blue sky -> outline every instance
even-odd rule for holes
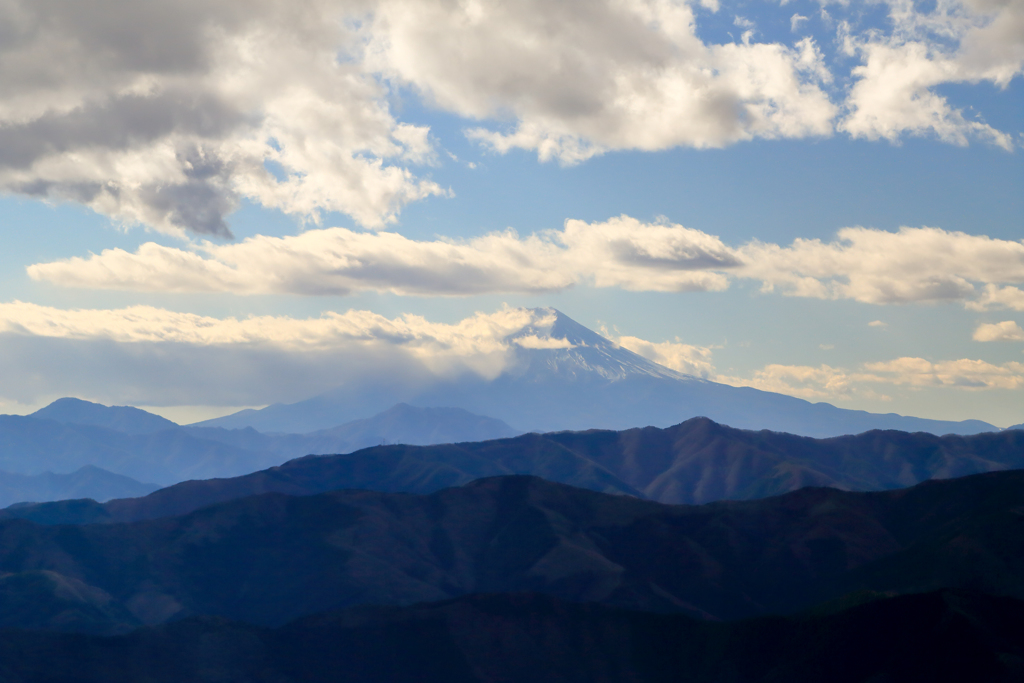
[[[1024,2],[683,2],[661,1],[487,3],[442,1],[134,3],[94,0],[82,4],[13,2],[0,84],[0,211],[6,248],[0,256],[0,345],[4,350],[0,411],[23,413],[62,395],[151,407],[175,419],[203,418],[246,406],[301,399],[342,382],[355,362],[385,374],[409,359],[436,373],[498,372],[509,307],[553,306],[650,358],[686,372],[861,409],[949,419],[981,418],[1002,426],[1024,422],[1024,78]]]

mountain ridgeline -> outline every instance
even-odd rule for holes
[[[301,497],[267,494],[219,504],[183,516],[126,524],[44,526],[21,520],[0,521],[0,626],[114,633],[195,615],[215,615],[273,628],[305,615],[362,604],[406,605],[479,593],[536,592],[567,600],[722,620],[791,613],[856,593],[905,594],[952,588],[1024,599],[1024,471],[1011,471],[933,482],[897,491],[858,494],[814,487],[762,500],[680,507],[584,490],[529,477],[493,477],[425,496],[361,491],[341,491]]]
[[[897,489],[935,478],[945,478],[1024,467],[1024,431],[1007,431],[964,436],[878,431],[823,440],[774,432],[737,430],[700,417],[669,428],[528,434],[508,439],[432,446],[382,445],[348,454],[302,458],[236,478],[181,482],[141,498],[114,500],[102,505],[91,501],[63,501],[0,511],[0,517],[20,517],[44,523],[123,522],[183,514],[210,504],[266,492],[305,495],[346,488],[393,492],[428,493],[484,477],[523,473],[596,491],[628,495],[669,503],[699,504],[720,500],[754,499],[790,492],[806,486],[825,486],[854,491]]]
[[[495,417],[524,430],[543,432],[597,428],[624,429],[648,425],[667,427],[699,415],[740,428],[774,430],[815,437],[837,436],[879,429],[964,434],[998,430],[993,425],[977,420],[953,422],[841,409],[826,403],[815,403],[776,393],[727,385],[671,370],[625,349],[553,309],[533,309],[530,323],[505,338],[510,357],[503,373],[491,380],[469,373],[455,380],[438,378],[431,383],[406,386],[397,381],[385,385],[377,379],[350,384],[295,404],[275,404],[261,410],[247,410],[196,425],[239,429],[249,427],[265,432],[302,433],[327,428],[403,402],[424,406],[454,406]]]

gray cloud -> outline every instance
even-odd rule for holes
[[[224,219],[241,197],[310,218],[322,211],[345,211],[367,226],[379,227],[394,219],[404,203],[443,191],[435,184],[418,179],[402,164],[430,157],[426,130],[397,123],[390,115],[382,87],[354,63],[337,57],[348,50],[353,35],[343,21],[350,13],[362,11],[360,3],[341,0],[298,0],[289,4],[268,0],[196,0],[137,2],[126,0],[3,0],[0,11],[0,190],[82,203],[125,223],[142,223],[165,231],[231,237]],[[274,177],[263,165],[276,162],[284,177]]]
[[[130,94],[89,103],[66,112],[49,112],[30,121],[0,127],[0,168],[25,169],[42,157],[66,153],[80,148],[101,147],[113,152],[151,143],[175,132],[205,138],[216,138],[228,134],[246,122],[246,117],[222,97],[209,93],[194,93],[178,90],[150,95]]]

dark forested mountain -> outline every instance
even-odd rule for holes
[[[92,425],[131,434],[146,434],[178,427],[176,423],[162,417],[134,407],[126,406],[109,406],[69,397],[59,399],[32,414],[31,417],[67,424]]]
[[[216,615],[273,627],[303,615],[358,604],[410,604],[484,592],[540,592],[561,598],[717,619],[731,619],[792,612],[858,591],[914,593],[945,588],[965,588],[1024,599],[1024,471],[1013,471],[931,482],[898,491],[859,494],[815,487],[758,501],[673,506],[584,490],[529,477],[495,477],[424,496],[347,490],[299,498],[271,493],[219,504],[183,516],[129,524],[44,526],[23,520],[0,521],[0,604],[30,606],[29,610],[5,609],[5,625],[112,631],[194,615]]]
[[[812,403],[792,397],[750,388],[725,385],[670,370],[621,347],[553,309],[535,309],[534,322],[505,338],[512,357],[502,374],[490,381],[471,374],[456,380],[438,380],[425,386],[382,385],[378,382],[353,383],[299,403],[274,405],[203,422],[198,425],[231,428],[251,427],[264,432],[302,433],[326,428],[375,413],[402,401],[421,406],[454,406],[495,417],[519,428],[540,432],[597,428],[624,429],[648,425],[666,427],[698,415],[745,429],[768,429],[818,437],[854,434],[876,429],[966,434],[998,430],[993,425],[976,420],[950,422],[841,409],[826,403]]]
[[[123,498],[144,496],[158,489],[157,485],[141,483],[130,478],[89,465],[67,474],[56,474],[49,472],[31,476],[0,471],[0,505],[5,506],[28,501],[55,501],[59,500],[87,498],[102,502],[115,498]]]
[[[544,683],[719,683],[723,681],[807,683],[860,683],[864,681],[902,681],[1008,683],[1024,677],[1024,602],[959,591],[946,591],[875,600],[831,613],[727,623],[699,621],[680,615],[652,614],[592,604],[568,603],[538,594],[480,595],[403,608],[360,608],[312,616],[273,630],[215,618],[194,618],[113,638],[27,631],[0,631],[0,679],[13,683],[138,683],[219,683],[230,680],[239,683],[493,683],[513,681]]]
[[[14,515],[49,523],[129,521],[187,513],[205,505],[269,491],[302,495],[347,488],[427,493],[483,477],[510,474],[530,474],[592,490],[632,495],[668,503],[703,503],[725,499],[755,499],[812,486],[827,486],[849,490],[880,490],[904,487],[932,478],[946,478],[996,470],[1024,468],[1024,431],[1005,431],[964,437],[883,431],[820,440],[767,431],[756,432],[733,429],[700,417],[665,430],[654,428],[524,435],[517,438],[426,447],[380,446],[344,455],[304,458],[238,478],[182,482],[140,499],[112,501],[103,506],[87,501],[60,502],[0,512],[0,517]]]

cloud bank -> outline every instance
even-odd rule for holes
[[[218,245],[206,242],[190,250],[147,243],[133,253],[113,248],[94,255],[29,266],[30,277],[66,287],[172,292],[229,292],[239,294],[343,295],[358,291],[378,291],[409,295],[464,295],[521,292],[555,292],[578,284],[638,291],[722,291],[736,278],[759,281],[763,291],[777,291],[786,295],[827,299],[848,299],[871,304],[930,302],[962,302],[977,310],[1002,307],[1024,309],[1024,292],[1013,285],[1024,283],[1024,241],[1002,240],[927,227],[903,228],[896,232],[858,227],[841,229],[833,242],[798,239],[786,246],[754,241],[734,248],[708,233],[671,223],[644,223],[625,215],[602,222],[566,221],[564,228],[521,237],[511,229],[466,240],[415,241],[394,233],[363,233],[340,228],[313,230],[290,237],[253,237],[236,244]]]
[[[522,335],[523,330],[548,330],[554,321],[553,311],[506,308],[490,313],[478,313],[454,324],[434,323],[414,314],[389,318],[366,311],[329,312],[317,318],[258,316],[242,319],[209,317],[144,306],[119,309],[67,310],[19,302],[0,304],[0,369],[7,380],[0,389],[0,400],[31,404],[65,395],[76,395],[109,402],[159,406],[190,405],[259,405],[300,400],[340,386],[415,388],[443,378],[470,376],[493,380],[514,363],[517,349],[565,348],[565,343],[538,333]],[[935,361],[911,357],[865,363],[854,369],[771,364],[745,378],[717,373],[711,348],[672,342],[651,342],[631,335],[612,337],[620,345],[672,369],[724,383],[773,391],[815,400],[888,399],[885,392],[899,389],[1018,390],[1024,387],[1024,362],[995,364],[975,359]]]
[[[301,319],[284,316],[256,316],[242,319],[209,317],[146,306],[117,309],[60,309],[16,301],[0,305],[0,369],[8,380],[0,390],[0,398],[28,405],[70,394],[111,402],[158,406],[191,405],[262,405],[273,402],[300,400],[342,385],[413,387],[421,383],[469,374],[491,380],[503,371],[518,348],[551,348],[547,339],[507,337],[529,325],[542,330],[554,322],[553,312],[505,308],[489,314],[480,313],[453,324],[435,323],[413,314],[391,319],[368,311],[329,312],[318,318]]]
[[[918,357],[902,357],[889,361],[865,363],[855,369],[836,368],[828,365],[812,366],[769,364],[749,377],[715,376],[714,380],[736,386],[747,386],[816,401],[843,401],[857,399],[880,401],[892,401],[886,391],[904,387],[912,390],[950,388],[975,391],[982,390],[1017,390],[1024,387],[1024,363],[1014,362],[995,364],[976,359],[964,359],[934,362]]]

